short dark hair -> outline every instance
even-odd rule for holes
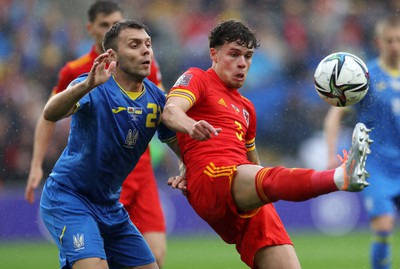
[[[109,1],[97,1],[91,5],[88,11],[88,19],[90,22],[94,22],[98,15],[102,13],[106,15],[109,15],[115,12],[119,12],[123,13],[122,9],[119,7],[117,3]]]
[[[149,33],[147,26],[140,22],[135,20],[128,19],[117,23],[112,26],[106,33],[103,42],[103,47],[104,51],[105,51],[111,48],[112,49],[116,51],[118,50],[117,43],[117,39],[121,31],[125,29],[131,29],[131,28],[140,30],[143,29],[148,33]]]
[[[228,21],[223,21],[213,28],[209,36],[209,48],[215,48],[221,46],[226,42],[230,43],[235,42],[242,46],[249,48],[257,48],[260,46],[258,41],[256,37],[255,31],[245,24],[247,23],[240,20],[226,20]]]

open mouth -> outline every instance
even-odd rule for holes
[[[241,73],[242,74],[236,74],[235,77],[239,80],[243,80],[245,76],[245,75]]]

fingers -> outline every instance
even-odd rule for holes
[[[34,200],[34,192],[33,188],[32,188],[28,186],[27,187],[25,191],[25,200],[26,200],[31,204],[33,204]]]
[[[41,167],[39,166],[31,166],[30,172],[29,173],[26,187],[24,197],[25,195],[25,200],[32,204],[35,200],[35,191],[39,185],[43,176],[43,171]]]
[[[94,63],[99,62],[97,63],[104,62],[102,61],[108,60],[109,56],[110,57],[112,50],[110,49],[105,52],[101,54],[95,59]]]
[[[40,181],[40,177],[39,179],[33,177],[29,177],[27,185],[25,189],[25,198],[29,203],[33,204],[35,197],[35,196],[34,192],[38,185]]]
[[[171,186],[172,188],[181,190],[182,194],[185,196],[187,196],[188,192],[187,187],[187,182],[185,178],[186,177],[180,176],[173,176],[175,177],[170,177],[167,182],[167,184]]]
[[[167,184],[174,188],[180,188],[178,187],[181,182],[184,178],[185,177],[179,176],[173,176],[175,177],[170,177],[167,182]]]
[[[186,189],[187,183],[187,182],[184,176],[173,176],[175,177],[170,177],[167,182],[167,184],[171,186],[171,187],[175,189],[176,188],[181,190]]]
[[[168,185],[173,187],[174,188],[176,187],[174,186],[173,186],[173,182],[175,177],[170,177],[167,182]]]
[[[210,124],[204,120],[200,120],[193,124],[192,130],[191,134],[190,134],[193,139],[198,139],[196,140],[204,141],[209,139],[213,136],[211,135],[217,136],[223,130],[220,128],[215,128]]]
[[[101,54],[94,60],[92,68],[94,71],[97,67],[101,66],[103,70],[105,66],[108,62],[109,64],[109,58],[111,55],[111,50],[110,49],[105,52]],[[115,64],[114,63],[112,69],[115,68]],[[110,66],[108,69],[110,70]]]
[[[108,50],[107,52],[101,54],[97,57],[93,63],[92,67],[89,74],[87,78],[87,84],[89,88],[93,88],[99,85],[104,83],[110,78],[116,67],[116,62],[114,61],[110,61],[110,58],[112,50]]]
[[[115,61],[111,61],[108,67],[107,71],[110,75],[114,72],[116,67],[116,63]]]

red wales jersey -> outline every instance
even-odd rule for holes
[[[59,74],[59,79],[57,85],[53,89],[54,94],[61,92],[66,89],[70,82],[82,74],[90,71],[94,61],[97,56],[99,56],[95,49],[95,46],[93,46],[90,52],[86,54],[75,60],[66,63],[60,71]],[[148,78],[152,82],[162,89],[161,74],[157,63],[153,57],[151,64],[151,72]]]
[[[204,120],[211,124],[214,128],[222,128],[221,134],[206,141],[198,141],[193,139],[187,134],[181,133],[177,133],[178,142],[182,153],[183,159],[188,171],[198,170],[196,172],[203,172],[205,166],[212,162],[217,166],[237,165],[244,163],[249,163],[246,153],[255,149],[256,119],[256,114],[253,104],[239,93],[237,89],[228,88],[225,84],[218,76],[212,68],[206,71],[196,68],[191,68],[180,77],[171,90],[168,97],[175,96],[183,97],[191,103],[191,108],[187,111],[187,115],[196,120]]]

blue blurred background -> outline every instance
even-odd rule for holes
[[[212,0],[147,0],[131,1],[119,1],[124,10],[125,17],[140,19],[149,26],[153,40],[154,52],[162,73],[164,86],[167,91],[184,70],[191,66],[208,68],[211,64],[208,54],[208,32],[220,20],[233,18],[246,20],[257,32],[262,46],[256,51],[248,80],[241,92],[255,104],[258,119],[257,146],[263,164],[268,166],[279,165],[325,169],[326,150],[322,129],[322,122],[328,107],[317,95],[313,87],[313,73],[319,61],[328,54],[337,51],[348,51],[367,61],[376,56],[373,41],[373,26],[376,19],[393,12],[399,12],[400,1],[360,0]],[[38,216],[38,202],[31,206],[23,200],[23,192],[29,169],[35,124],[57,78],[58,71],[64,63],[89,51],[92,42],[84,27],[87,20],[86,10],[93,1],[67,0],[0,0],[0,240],[39,238],[47,237]],[[316,229],[328,234],[339,235],[368,226],[359,196],[337,193],[318,198],[304,203],[277,202],[276,206],[288,229]],[[152,148],[158,181],[170,234],[202,232],[211,233],[207,225],[195,215],[181,194],[165,185],[167,177],[176,173],[176,164],[171,152],[154,140]],[[69,121],[59,123],[45,162],[46,176],[66,144]],[[342,146],[347,146],[349,142],[351,123],[349,129],[343,131]]]

